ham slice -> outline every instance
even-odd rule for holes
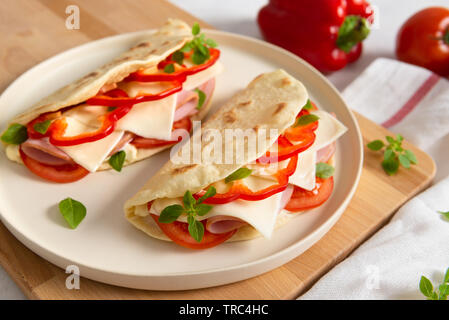
[[[44,138],[40,139],[27,139],[21,146],[24,153],[31,158],[42,163],[50,165],[56,165],[73,164],[74,162],[65,152],[50,143],[48,138]],[[176,121],[195,114],[199,111],[196,108],[198,100],[198,96],[197,92],[184,90],[179,93],[177,107],[174,117],[174,121]],[[136,136],[132,133],[126,132],[111,152],[110,155],[112,155],[126,146]],[[206,94],[206,99],[205,104],[207,104],[215,88],[215,80],[213,77],[198,88]],[[173,139],[177,140],[178,136],[181,136],[185,134],[184,130],[174,130],[172,134]],[[104,89],[109,90],[113,88],[112,86]]]
[[[73,160],[63,151],[50,143],[48,138],[43,138],[41,139],[27,139],[21,146],[23,152],[29,157],[42,163],[50,165],[55,165],[74,164]]]
[[[219,234],[226,233],[233,230],[237,229],[247,224],[246,222],[240,219],[234,217],[228,216],[214,216],[214,217],[207,219],[206,228],[209,232],[216,234]]]
[[[316,160],[317,163],[322,162],[328,162],[329,160],[334,154],[336,150],[336,142],[333,142],[327,146],[317,151],[317,155]]]
[[[221,215],[223,216],[215,216],[207,219],[206,228],[209,232],[216,234],[220,234],[228,232],[239,228],[248,224],[241,219],[229,216]],[[283,209],[286,205],[290,199],[293,193],[294,187],[290,184],[283,193],[281,199],[280,208]]]
[[[192,90],[188,91],[184,90],[178,94],[177,101],[177,108],[174,117],[174,121],[177,121],[186,117],[191,116],[197,113],[199,109],[195,109],[198,103],[198,93]],[[206,100],[204,103],[205,106],[209,101],[211,97],[215,87],[215,78],[212,78],[197,88],[204,92],[206,96]]]

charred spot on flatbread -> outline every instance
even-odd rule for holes
[[[175,175],[179,174],[184,173],[189,170],[197,166],[197,164],[192,164],[181,167],[178,167],[173,169],[172,174]]]
[[[287,105],[285,102],[280,102],[282,103],[279,103],[276,105],[276,109],[274,110],[273,115],[275,115],[282,111]]]
[[[223,118],[224,122],[230,124],[230,123],[234,123],[237,119],[237,116],[234,110],[231,110],[224,114]]]

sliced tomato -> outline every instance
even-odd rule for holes
[[[131,143],[137,148],[147,149],[152,148],[173,144],[180,142],[182,138],[181,137],[176,140],[161,140],[157,139],[145,138],[140,136],[136,136]],[[173,123],[173,130],[179,129],[183,129],[190,133],[192,126],[191,119],[187,117],[177,121]]]
[[[151,214],[152,217],[164,233],[168,237],[174,242],[181,246],[186,247],[192,249],[205,249],[214,247],[224,242],[233,236],[237,230],[234,230],[226,233],[220,234],[215,234],[207,231],[206,227],[206,223],[207,219],[201,221],[204,226],[204,234],[203,238],[201,242],[197,242],[190,234],[188,230],[188,224],[183,222],[175,221],[171,223],[158,223],[159,216]]]
[[[65,165],[53,166],[41,163],[27,156],[21,149],[19,149],[21,158],[25,166],[32,172],[43,179],[59,183],[66,183],[73,182],[79,180],[89,174],[89,171],[80,166],[76,164],[69,164]]]
[[[293,193],[290,200],[287,204],[285,208],[286,210],[294,212],[306,210],[314,208],[319,206],[325,202],[329,198],[332,193],[334,184],[333,177],[326,179],[316,178],[316,187],[311,191],[306,190],[295,186]]]

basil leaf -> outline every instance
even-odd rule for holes
[[[180,51],[177,51],[172,54],[172,60],[179,64],[180,65],[184,64],[183,63],[184,55],[184,53]]]
[[[334,175],[334,167],[326,163],[321,162],[316,164],[316,177],[323,179],[327,179]]]
[[[174,72],[175,71],[174,64],[169,64],[164,67],[164,72],[169,74]]]
[[[67,198],[59,202],[59,208],[60,212],[71,228],[75,229],[86,216],[86,207],[82,203],[75,200],[71,198]]]
[[[183,197],[183,199],[184,207],[188,210],[193,208],[196,203],[196,201],[191,192],[189,191],[190,190],[186,191]]]
[[[244,168],[240,168],[226,177],[225,179],[225,183],[228,183],[236,180],[240,180],[245,178],[252,174],[252,170],[242,167]]]
[[[184,52],[188,52],[192,50],[192,46],[191,42],[187,42],[179,51]]]
[[[46,133],[51,123],[51,120],[46,120],[42,122],[35,123],[33,127],[34,130],[39,133],[44,134]]]
[[[447,284],[441,284],[439,287],[439,300],[446,300],[448,295],[449,295],[449,285]]]
[[[396,142],[396,140],[394,138],[390,136],[386,136],[386,140],[391,144],[395,144]]]
[[[201,242],[203,238],[204,234],[204,228],[203,224],[200,221],[194,220],[188,225],[188,230],[190,234],[197,242]]]
[[[401,134],[397,134],[396,139],[396,141],[400,143],[403,142],[404,139],[402,135]]]
[[[126,156],[126,154],[124,150],[120,151],[111,156],[108,162],[113,169],[119,172],[121,172]]]
[[[163,223],[171,223],[177,220],[180,215],[184,212],[184,208],[180,205],[175,204],[173,205],[167,206],[167,207],[163,209],[159,217],[159,218],[158,222]]]
[[[405,150],[405,154],[404,154],[412,164],[417,164],[417,159],[413,152],[409,150]]]
[[[444,283],[449,283],[449,267],[446,271],[444,278]],[[449,215],[449,212],[448,213]]]
[[[213,207],[213,206],[201,203],[201,204],[196,205],[195,210],[197,215],[202,216],[206,215]]]
[[[367,144],[367,147],[372,150],[374,151],[378,151],[382,149],[385,145],[383,141],[379,140],[375,140]]]
[[[382,165],[382,166],[384,170],[388,175],[391,175],[396,174],[399,168],[399,160],[395,157],[393,157],[386,160],[383,160]]]
[[[206,61],[206,57],[200,52],[199,52],[195,49],[193,54],[192,56],[192,60],[194,63],[194,64],[198,65],[202,64]]]
[[[410,169],[410,165],[411,165],[409,160],[405,155],[401,154],[400,156],[399,154],[399,161],[402,166],[408,169],[409,167]]]
[[[198,205],[208,198],[213,197],[216,193],[216,188],[212,186],[210,186],[206,191],[206,193],[201,197],[197,200]]]
[[[384,153],[384,160],[386,161],[393,160],[391,159],[395,158],[395,154],[393,150],[389,149],[387,149]]]
[[[195,22],[192,27],[192,35],[196,36],[197,35],[200,33],[200,27],[198,23],[199,22]]]
[[[303,106],[303,109],[309,110],[313,109],[313,106],[310,99],[308,99],[306,105]]]
[[[27,129],[26,126],[16,123],[12,124],[11,124],[1,137],[1,140],[6,143],[11,144],[18,145],[22,143],[28,139]]]
[[[425,296],[430,298],[432,296],[433,292],[433,286],[429,279],[428,279],[424,276],[422,276],[420,280],[419,287],[420,290]]]
[[[206,94],[201,90],[197,88],[193,91],[197,92],[198,96],[198,101],[196,109],[200,110],[200,109],[203,105],[206,99]]]
[[[205,41],[206,43],[209,47],[214,48],[218,46],[218,44],[212,39],[208,39]]]
[[[439,211],[437,212],[442,215],[444,218],[445,219],[448,221],[449,221],[449,211],[445,212]],[[449,274],[446,275],[449,276]],[[449,273],[449,268],[448,271]]]
[[[200,42],[197,46],[198,50],[205,56],[208,56],[209,54],[209,49],[206,47],[201,43]]]
[[[294,125],[294,127],[303,126],[305,126],[309,124],[319,120],[319,117],[313,114],[309,114],[301,116],[297,119]]]

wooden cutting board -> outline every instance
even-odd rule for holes
[[[393,177],[387,176],[380,167],[381,155],[366,150],[362,176],[357,191],[349,206],[337,224],[318,242],[303,254],[280,268],[251,279],[219,287],[198,290],[171,292],[160,292],[128,289],[103,284],[82,278],[80,290],[68,290],[65,286],[67,273],[41,258],[26,248],[0,223],[0,263],[29,298],[36,299],[294,299],[308,289],[321,277],[385,224],[402,204],[430,184],[436,169],[433,160],[423,152],[405,141],[405,146],[416,154],[420,164]],[[181,18],[190,24],[198,20],[205,28],[209,26],[164,0],[133,0],[119,1],[97,0],[1,0],[0,5],[0,74],[0,91],[4,90],[19,75],[36,64],[60,52],[96,39],[116,34],[158,27],[169,17]],[[357,116],[365,142],[383,137],[390,132],[359,115]],[[65,28],[66,6],[75,4],[80,7],[80,30],[69,30]]]

